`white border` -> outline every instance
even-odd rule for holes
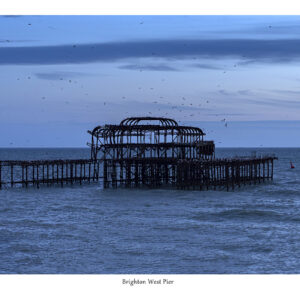
[[[14,275],[10,276],[0,276],[1,280],[1,293],[2,299],[15,299],[46,300],[61,299],[65,300],[70,299],[74,300],[93,299],[144,299],[203,299],[222,299],[239,300],[270,299],[274,300],[279,299],[299,299],[299,275],[293,275],[286,276],[282,275],[206,275],[107,275]],[[154,285],[148,285],[150,284],[129,286],[122,283],[123,278],[128,279],[138,279],[142,280],[167,278],[174,281],[173,285],[160,284]]]
[[[98,15],[106,14],[111,15],[150,15],[154,14],[167,15],[172,15],[176,14],[183,15],[211,14],[216,15],[223,15],[227,14],[234,15],[270,15],[274,14],[281,15],[285,14],[294,15],[300,14],[299,1],[291,0],[280,1],[262,0],[243,1],[239,0],[187,0],[183,1],[169,0],[126,0],[87,0],[83,1],[65,0],[53,0],[49,1],[31,0],[21,1],[23,0],[12,0],[8,1],[2,1],[0,10],[1,14],[7,15],[12,14],[27,14],[32,15],[45,14],[49,15],[53,14],[62,15],[83,15],[87,14]]]
[[[1,299],[28,299],[32,300],[39,299],[90,299],[161,299],[248,299],[298,299],[300,275],[294,275],[165,275],[24,275],[0,275],[1,286],[0,293]],[[134,0],[120,1],[113,0],[101,1],[86,0],[82,2],[56,0],[46,1],[29,0],[23,1],[11,0],[9,1],[2,1],[0,11],[2,15],[17,14],[28,14],[33,15],[44,14],[70,15],[74,14],[81,15],[87,14],[100,15],[149,15],[153,14],[168,15],[178,14],[183,15],[207,14],[222,15],[228,14],[235,15],[256,15],[287,14],[291,15],[300,14],[298,1],[287,0],[279,2],[254,0],[250,1],[217,0],[195,1],[187,0],[178,2],[157,0],[139,1]],[[172,286],[163,285],[153,286],[130,286],[121,284],[123,278],[129,279],[138,278],[167,278],[175,281]]]

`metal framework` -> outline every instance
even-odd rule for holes
[[[213,141],[204,141],[203,137],[205,134],[200,128],[187,126],[179,126],[175,120],[166,118],[144,117],[135,117],[122,120],[119,125],[109,125],[99,126],[88,132],[92,135],[91,143],[87,145],[91,146],[91,159],[95,160],[100,159],[119,159],[148,158],[165,159],[170,158],[175,159],[204,159],[209,160],[214,158],[214,154],[215,146]]]
[[[254,182],[259,182],[273,178],[273,161],[276,157],[221,159],[215,159],[215,145],[213,141],[204,141],[205,134],[200,128],[188,126],[180,126],[174,119],[150,117],[134,117],[125,119],[118,125],[109,125],[99,126],[88,132],[91,136],[91,143],[87,144],[91,147],[91,160],[96,161],[100,160],[103,164],[99,178],[103,178],[103,188],[120,186],[131,187],[145,186],[152,187],[159,187],[165,185],[174,186],[181,189],[192,188],[205,188],[227,187],[231,186]]]
[[[276,156],[254,157],[247,157],[220,159],[215,159],[215,146],[213,141],[204,141],[205,134],[200,128],[185,126],[179,126],[176,121],[169,118],[137,117],[124,119],[119,125],[109,125],[99,126],[88,132],[91,134],[91,159],[61,160],[7,161],[0,161],[0,190],[6,187],[52,185],[62,185],[89,182],[98,182],[101,178],[104,188],[121,186],[128,187],[146,186],[151,187],[171,186],[180,189],[210,189],[223,188],[228,190],[243,184],[254,184],[273,179],[273,162]]]

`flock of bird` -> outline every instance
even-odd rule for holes
[[[168,117],[173,114],[169,110],[169,109],[177,111],[182,114],[185,111],[193,111],[189,114],[184,114],[183,117],[189,119],[190,117],[194,117],[197,111],[200,116],[202,112],[200,108],[204,104],[208,104],[211,102],[208,100],[203,100],[203,103],[191,103],[191,101],[188,102],[187,97],[181,97],[181,103],[176,105],[175,104],[165,100],[165,96],[158,96],[159,100],[156,100],[152,102],[154,105],[158,106],[158,111],[164,116]],[[70,84],[77,84],[79,81],[63,78],[59,78],[60,81],[68,82]],[[220,120],[227,129],[228,126],[228,122],[225,118]],[[102,105],[106,106],[110,103],[108,101],[104,101]],[[153,115],[155,111],[148,111],[148,115]],[[155,91],[154,87],[149,87],[149,91]],[[127,96],[122,96],[121,99],[123,100],[127,100]],[[163,113],[161,112],[167,107],[168,111]],[[167,80],[163,77],[160,82],[164,82]],[[140,21],[139,24],[142,25],[144,24],[144,21]],[[227,74],[227,70],[223,70],[222,73]],[[42,96],[41,99],[46,100],[46,96]],[[75,44],[71,46],[76,49],[77,45]],[[144,71],[143,68],[138,69],[140,72]],[[65,101],[65,104],[70,104],[70,101]],[[27,79],[31,81],[31,76],[28,76]],[[65,87],[60,87],[60,90],[63,91]],[[137,90],[144,90],[141,86]],[[28,23],[27,26],[32,26],[32,23]],[[84,93],[85,97],[89,95],[88,93]],[[155,53],[151,51],[151,55],[155,55]],[[234,69],[238,65],[234,64]],[[20,77],[18,77],[17,80],[20,81]],[[10,40],[6,40],[6,42],[10,42]],[[83,85],[81,85],[82,90],[83,89]],[[273,26],[269,26],[270,29]],[[87,104],[86,107],[90,107]],[[217,117],[220,114],[216,114]],[[129,114],[127,111],[126,114]],[[132,112],[130,113],[132,116]]]

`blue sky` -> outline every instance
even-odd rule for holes
[[[99,124],[117,123],[125,117],[146,115],[172,117],[184,124],[200,126],[207,132],[207,139],[215,139],[217,146],[300,146],[299,132],[300,126],[300,37],[300,16],[1,16],[0,21],[0,58],[1,76],[0,127],[0,147],[27,147],[84,146],[89,138],[85,131]]]

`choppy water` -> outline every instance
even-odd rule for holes
[[[275,175],[273,183],[244,187],[233,192],[215,191],[194,191],[133,189],[103,190],[97,185],[76,186],[61,188],[50,187],[22,189],[9,189],[0,191],[0,273],[97,273],[101,274],[122,273],[184,273],[300,273],[300,149],[275,149],[257,149],[257,154],[274,153],[280,158],[275,163]],[[0,149],[0,159],[24,159],[67,158],[89,157],[89,149]],[[218,149],[216,153],[220,156],[243,155],[250,154],[253,149]],[[297,168],[292,170],[288,164],[291,159]]]

